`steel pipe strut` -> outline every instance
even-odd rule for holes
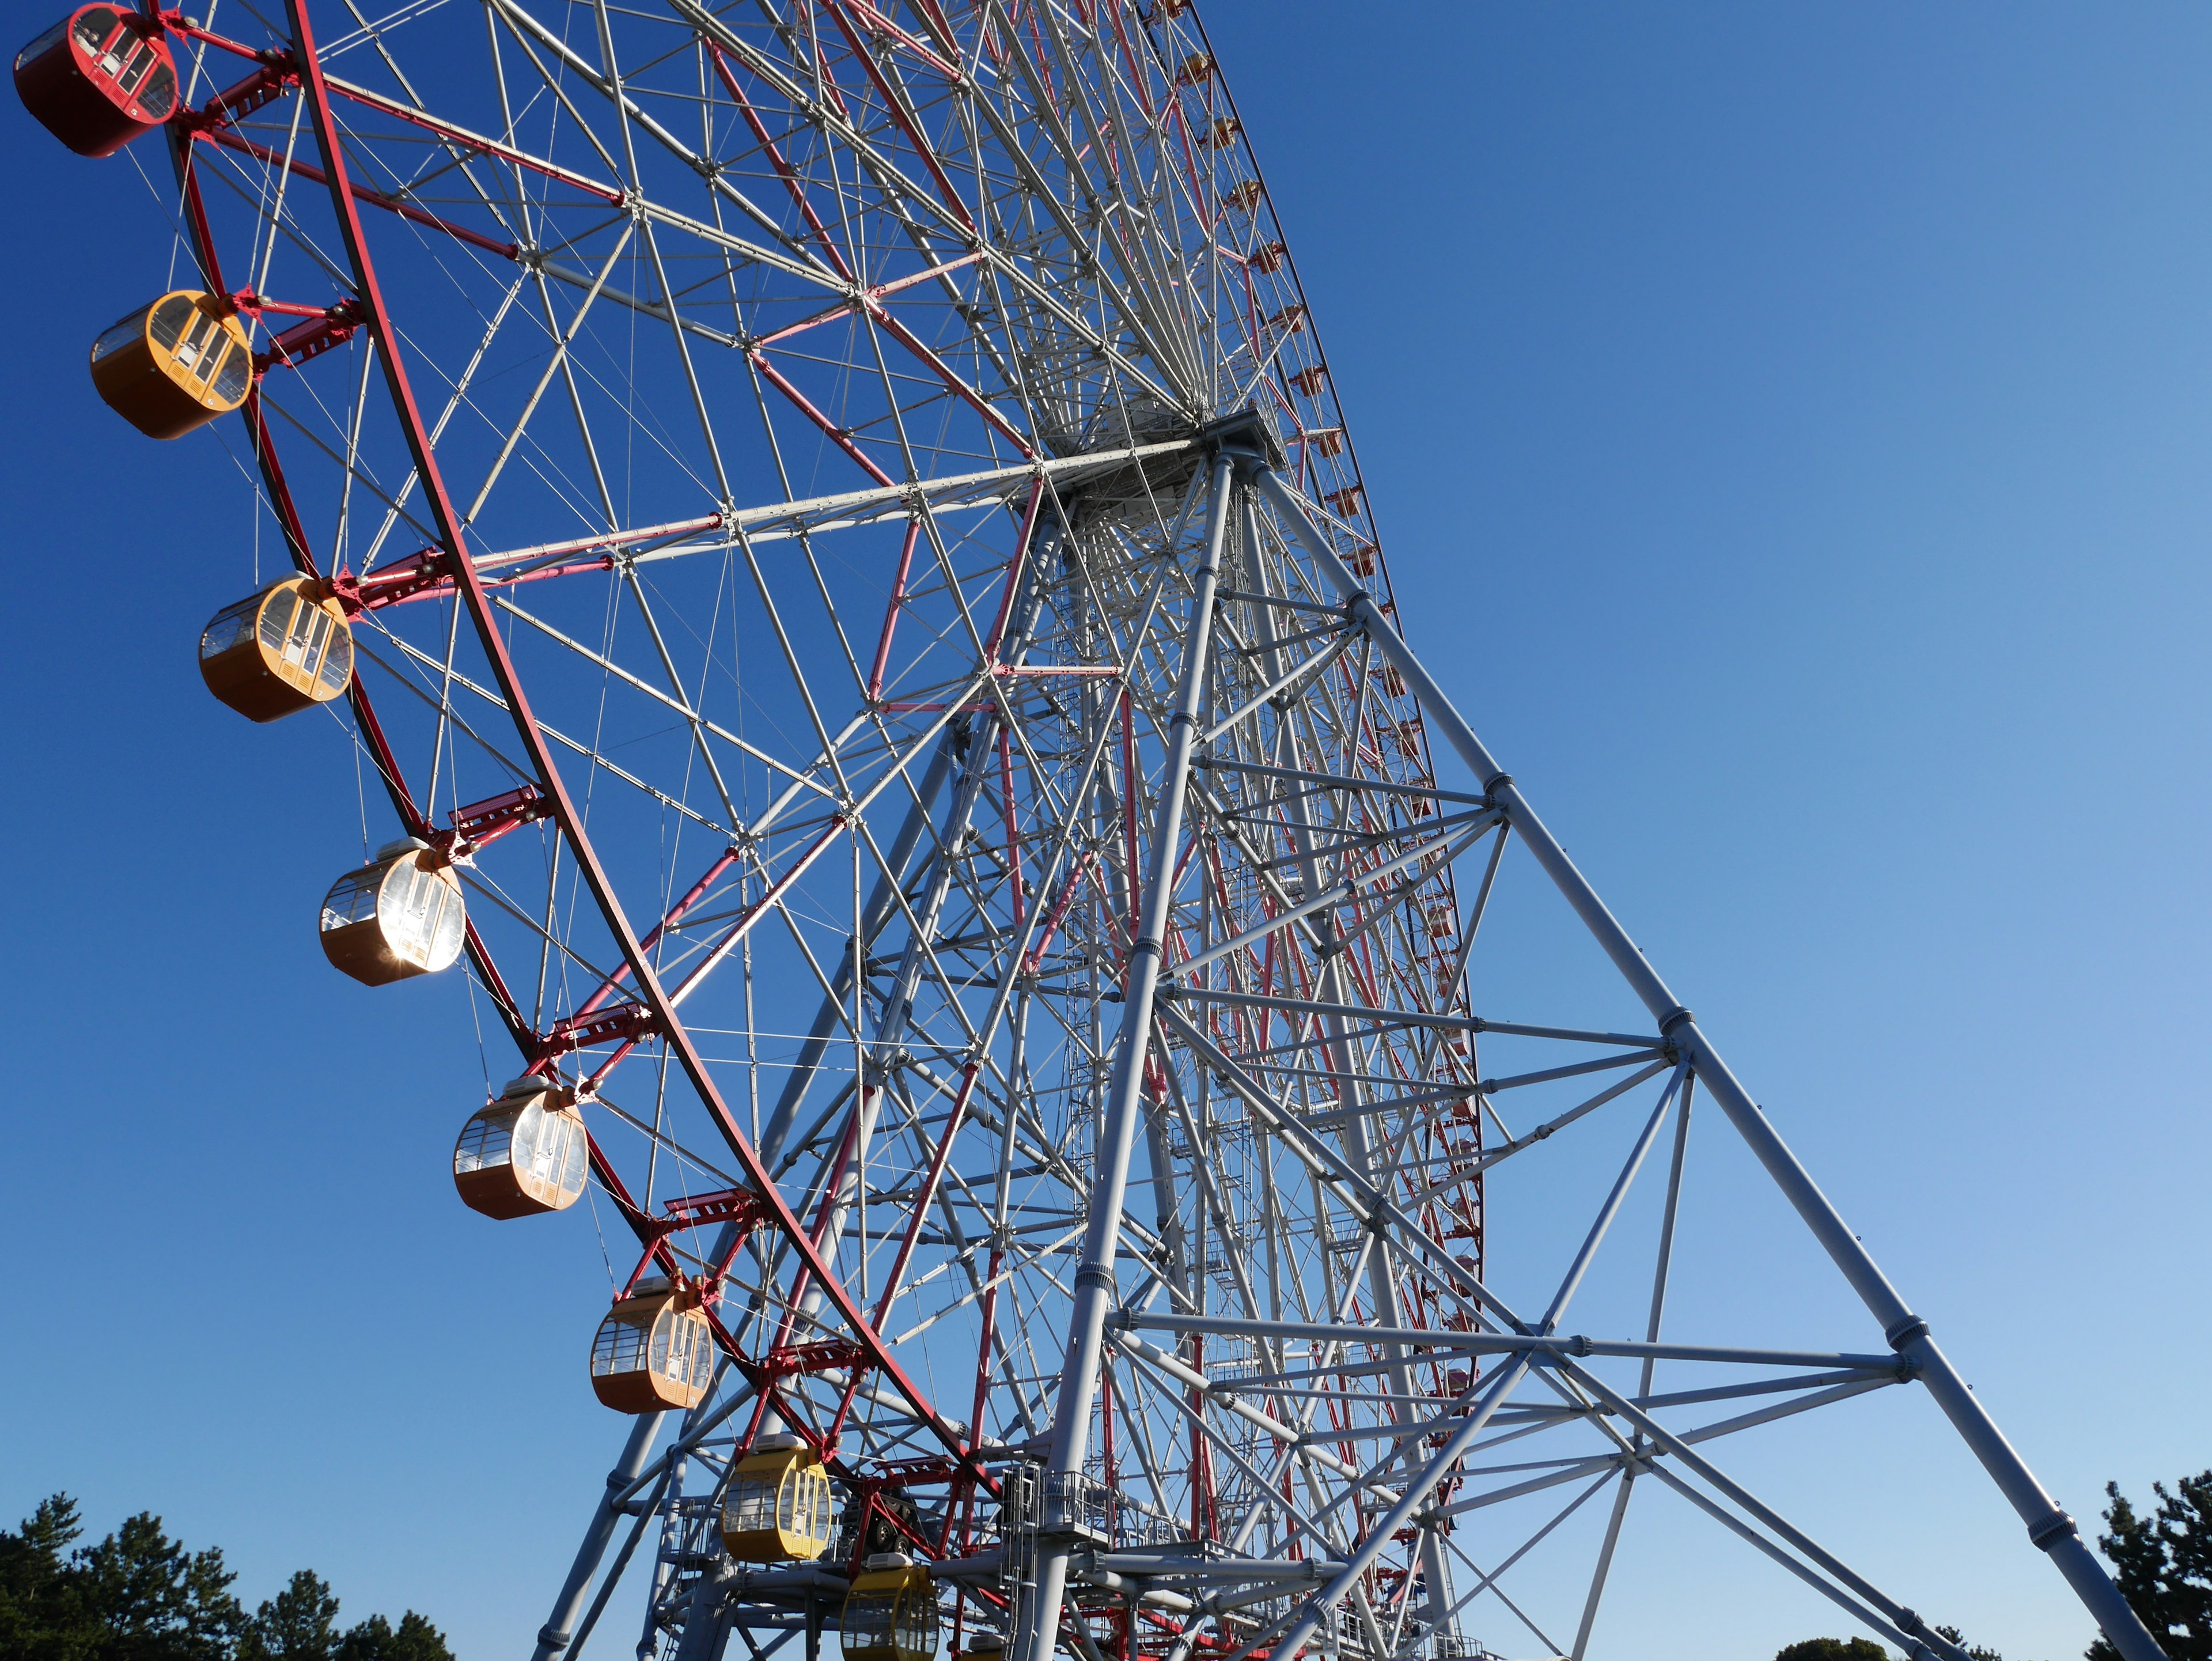
[[[1430,1493],[1465,1454],[1532,1365],[1530,1356],[1525,1353],[1507,1364],[1433,1458],[1407,1486],[1391,1509],[1370,1526],[1364,1538],[1328,1584],[1316,1593],[1273,1649],[1270,1661],[1293,1661],[1318,1628],[1326,1610],[1356,1590],[1360,1580],[1398,1533],[1407,1528],[1426,1505]]]
[[[641,1415],[633,1426],[622,1452],[597,1503],[583,1542],[557,1597],[549,1620],[540,1630],[532,1661],[554,1661],[569,1646],[590,1586],[620,1518],[616,1501],[639,1477],[666,1414]]]
[[[849,944],[833,978],[833,991],[824,995],[810,1030],[759,1136],[759,1153],[772,1171],[781,1162],[787,1140],[801,1104],[842,1018],[859,967],[854,946]],[[956,747],[949,733],[940,740],[885,857],[884,872],[878,876],[862,913],[864,922],[861,938],[872,940],[886,928],[897,910],[899,882],[929,825],[939,794],[956,760]]]
[[[1660,977],[1504,770],[1306,513],[1302,503],[1271,468],[1261,467],[1253,477],[1282,523],[1346,599],[1347,610],[1470,770],[1637,995],[1876,1320],[1893,1348],[1911,1361],[1955,1428],[2125,1661],[2166,1661],[2163,1652],[2081,1538],[2075,1524],[2040,1484],[1887,1279],[1727,1066],[1692,1014]]]
[[[1056,1397],[1047,1482],[1079,1474],[1086,1455],[1091,1406],[1099,1385],[1104,1323],[1117,1291],[1115,1266],[1155,1001],[1160,980],[1192,756],[1204,699],[1207,653],[1237,458],[1218,448],[1212,465],[1205,551],[1194,575],[1194,591],[1182,653],[1180,690],[1170,725],[1169,741],[1136,938],[1133,945],[1109,1091],[1101,1120],[1083,1256],[1076,1274],[1069,1340]],[[1049,1661],[1057,1640],[1068,1566],[1069,1546],[1065,1540],[1040,1542],[1035,1597],[1021,1612],[1019,1661]]]

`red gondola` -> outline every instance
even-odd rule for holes
[[[109,5],[91,4],[78,9],[38,36],[17,55],[13,67],[16,90],[27,110],[71,150],[89,157],[107,157],[141,134],[163,125],[178,107],[178,82],[173,57],[156,22],[139,14]]]

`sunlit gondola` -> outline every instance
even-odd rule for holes
[[[220,611],[203,630],[198,652],[201,673],[210,691],[224,704],[258,722],[268,722],[343,696],[352,678],[355,651],[344,612],[324,583],[301,575],[281,580]]]
[[[785,1433],[758,1436],[750,1454],[737,1465],[725,1494],[720,1523],[722,1539],[731,1557],[738,1561],[766,1562],[818,1560],[827,1548],[832,1535],[833,1512],[830,1482],[816,1451],[800,1438]]]
[[[640,1282],[629,1295],[617,1299],[595,1334],[590,1364],[593,1390],[603,1405],[627,1414],[645,1414],[669,1409],[687,1409],[702,1400],[714,1376],[715,1353],[712,1329],[698,1310],[698,1291],[683,1280],[653,1277]]]
[[[525,1075],[508,1083],[500,1097],[470,1118],[459,1138],[453,1154],[454,1181],[464,1203],[486,1216],[504,1220],[564,1209],[581,1196],[587,1171],[588,1136],[574,1104],[574,1092],[534,1075]]]
[[[181,437],[242,405],[252,385],[253,367],[248,333],[232,307],[220,295],[197,290],[180,290],[164,295],[118,320],[99,336],[91,350],[89,370],[101,400],[145,435],[162,441]]]
[[[386,845],[369,864],[341,876],[326,894],[319,917],[319,937],[326,957],[336,968],[366,984],[379,985],[447,968],[459,957],[465,938],[465,910],[461,888],[447,859],[420,841],[408,839]]]

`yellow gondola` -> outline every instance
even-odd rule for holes
[[[640,1282],[629,1295],[617,1299],[595,1335],[590,1361],[592,1386],[600,1402],[617,1411],[640,1415],[670,1409],[688,1409],[702,1399],[713,1378],[715,1358],[712,1329],[698,1309],[698,1291],[685,1280],[653,1277]]]
[[[463,1202],[483,1215],[503,1220],[565,1209],[581,1195],[586,1177],[588,1140],[584,1123],[574,1106],[574,1092],[531,1074],[510,1081],[499,1098],[470,1118],[458,1140],[453,1156],[454,1181]]]
[[[939,1632],[937,1592],[928,1570],[915,1565],[903,1553],[875,1554],[863,1561],[863,1572],[852,1580],[843,1607],[840,1634],[844,1661],[933,1661]]]
[[[795,1435],[779,1433],[757,1437],[751,1452],[736,1466],[726,1493],[720,1526],[728,1555],[735,1561],[755,1562],[817,1560],[826,1550],[832,1536],[833,1512],[830,1482],[816,1451]]]
[[[258,722],[270,721],[343,696],[353,677],[354,654],[349,625],[327,584],[303,575],[282,579],[219,612],[204,628],[199,645],[199,666],[204,682],[221,703]]]
[[[162,441],[179,437],[241,405],[252,385],[253,368],[248,334],[228,300],[210,293],[184,289],[163,295],[122,319],[98,337],[90,353],[90,369],[95,388],[103,401],[145,435]]]

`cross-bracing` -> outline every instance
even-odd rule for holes
[[[526,785],[546,812],[468,863],[472,984],[532,1069],[582,1091],[599,1197],[639,1238],[640,1264],[705,1287],[721,1360],[696,1408],[635,1426],[538,1645],[541,1660],[618,1641],[701,1660],[818,1644],[864,1559],[884,1549],[929,1565],[957,1646],[1122,1658],[1473,1655],[1479,1634],[1514,1651],[1583,1656],[1638,1493],[1672,1495],[1914,1656],[1957,1657],[1923,1620],[1726,1472],[1726,1441],[1899,1385],[1924,1384],[2129,1661],[2156,1656],[2076,1534],[1407,646],[1324,359],[1231,101],[1188,7],[699,6],[485,3],[404,7],[317,46],[303,6],[258,45],[183,21],[193,124],[173,130],[184,235],[209,287],[355,307],[362,338],[313,366],[271,366],[246,408],[264,504],[295,564],[347,573],[362,660],[352,732],[410,833]],[[1738,1137],[1872,1317],[1856,1349],[1672,1335],[1686,1178],[1711,1126]],[[831,1458],[846,1530],[819,1562],[734,1563],[715,1524],[734,1463],[768,1434],[796,1434]],[[1524,892],[1560,896],[1605,983],[1572,986]],[[1492,1253],[1491,1185],[1559,1236]],[[618,1588],[644,1583],[638,1637],[603,1631]]]
[[[1547,1653],[1582,1657],[1589,1643],[1632,1490],[1640,1480],[1675,1493],[1909,1655],[1959,1657],[1929,1624],[1728,1475],[1705,1450],[1726,1437],[1898,1384],[1925,1384],[2124,1652],[2157,1653],[2079,1540],[1702,1037],[1363,589],[1313,509],[1280,481],[1256,423],[1214,436],[1203,472],[1205,542],[1183,556],[1180,640],[1152,697],[1166,717],[1133,934],[1115,996],[1110,1053],[1085,1183],[1055,1220],[1083,1226],[1064,1359],[1011,1378],[1026,1440],[980,1440],[998,1474],[1042,1470],[1042,1516],[948,1500],[919,1515],[921,1547],[970,1620],[1041,1661],[1062,1646],[1094,1658],[1152,1628],[1164,1653],[1395,1655],[1458,1652],[1472,1613],[1489,1598]],[[1693,1106],[1701,1088],[1751,1148],[1879,1322],[1890,1349],[1865,1354],[1665,1342],[1661,1333]],[[658,1512],[665,1542],[647,1626],[677,1633],[678,1654],[711,1656],[735,1628],[763,1649],[817,1628],[819,1587],[721,1565],[681,1496],[683,1473],[747,1393],[742,1387],[691,1414],[661,1459],[643,1463],[651,1433],[635,1435],[593,1539],[629,1504],[633,1546]],[[1508,839],[1520,838],[1644,1001],[1656,1030],[1642,1035],[1483,1020],[1468,1006],[1466,974]],[[1472,1234],[1487,1171],[1601,1114],[1634,1126],[1625,1155],[1540,1313],[1510,1309],[1447,1238]],[[1484,788],[1472,793],[1359,775],[1340,744],[1347,713],[1299,671],[1338,662],[1354,646],[1395,670]],[[1599,1339],[1570,1330],[1571,1305],[1644,1167],[1665,1189],[1645,1326],[1635,1335]],[[1510,1570],[1586,1506],[1605,1515],[1583,1603],[1554,1631],[1510,1594]],[[1462,928],[1440,951],[1422,950],[1432,895],[1463,865],[1473,896]],[[1484,1076],[1471,1062],[1476,1034],[1568,1048],[1510,1076]],[[1579,1098],[1514,1136],[1498,1107],[1542,1086]],[[1242,911],[1203,879],[1227,859],[1247,866],[1262,900]],[[1358,943],[1387,933],[1405,954],[1379,982]],[[1519,1529],[1475,1531],[1480,1513],[1527,1501]],[[1701,1369],[1696,1386],[1655,1390],[1660,1362]],[[1042,1005],[1027,999],[1009,1035],[1018,1054]],[[587,1546],[567,1597],[580,1599],[598,1547]],[[1285,647],[1285,616],[1309,624]]]

